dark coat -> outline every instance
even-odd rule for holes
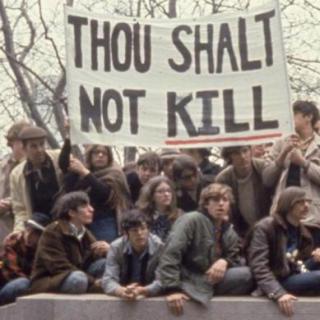
[[[69,222],[65,220],[58,220],[48,226],[43,233],[40,239],[36,254],[33,271],[31,277],[32,282],[31,287],[31,293],[50,292],[58,292],[62,283],[69,274],[74,271],[85,271],[94,260],[91,249],[91,245],[97,240],[87,229],[81,241],[79,241],[71,232]],[[93,286],[95,279],[87,273],[89,284],[89,291],[93,290],[92,286]]]
[[[202,189],[206,187],[211,182],[206,181],[203,177],[200,173],[198,183],[196,189],[196,197],[195,201],[185,189],[177,188],[176,191],[177,203],[177,207],[183,211],[184,212],[188,212],[195,211],[197,210],[199,206],[198,205]]]
[[[284,278],[292,274],[292,269],[286,257],[287,238],[287,225],[277,214],[273,217],[267,217],[257,223],[252,233],[249,245],[248,254],[249,265],[260,289],[270,298],[276,299],[286,293],[285,289],[281,285],[278,280],[280,278]],[[300,237],[298,249],[298,255],[297,259],[304,261],[311,257],[311,253],[313,249],[313,244],[310,232],[302,225],[300,225]]]
[[[221,170],[221,166],[220,166],[217,164],[211,162],[206,158],[199,164],[199,168],[202,174],[204,180],[208,183],[213,183],[215,178],[219,173]]]
[[[131,196],[132,203],[135,204],[137,201],[139,197],[140,191],[142,187],[142,184],[136,171],[132,171],[128,173],[127,172],[126,177],[129,188]]]

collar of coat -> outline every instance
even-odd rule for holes
[[[64,235],[72,237],[78,239],[76,235],[74,233],[70,225],[70,223],[68,220],[60,219],[55,222],[59,226],[61,230]],[[95,241],[93,235],[90,234],[88,230],[84,227],[84,232],[83,236],[81,240],[78,241],[80,241],[85,237],[87,236]]]
[[[28,160],[27,159],[23,172],[24,170],[24,175],[27,176],[31,174],[32,174],[32,172],[36,171],[33,166],[31,162]],[[40,169],[44,168],[51,169],[49,168],[54,168],[52,161],[49,156],[47,153],[44,161],[41,165],[41,167]]]
[[[220,227],[222,233],[227,230],[230,226],[231,225],[230,222],[226,221],[223,221],[221,225],[221,229]],[[208,212],[200,212],[203,214],[209,219],[215,229],[215,219],[213,217],[212,218]]]
[[[288,231],[288,224],[280,215],[276,214],[274,214],[273,217],[276,224],[280,226],[280,227],[286,231]],[[311,234],[305,226],[301,223],[300,223],[298,227],[301,235],[303,237],[312,240],[312,236]]]
[[[85,227],[83,226],[80,228],[82,229],[78,229],[73,223],[69,222],[70,227],[72,235],[73,235],[80,241],[81,241],[86,231]]]
[[[311,154],[320,148],[320,136],[318,134],[314,133],[314,138],[308,147],[306,151],[305,156],[306,157],[310,156]]]

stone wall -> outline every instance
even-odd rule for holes
[[[66,295],[40,294],[18,299],[17,303],[0,308],[0,320],[132,320],[171,320],[175,319],[194,320],[271,320],[289,319],[280,313],[275,303],[264,298],[238,297],[216,297],[210,301],[206,308],[193,302],[187,302],[184,309],[184,315],[181,317],[175,317],[169,311],[166,305],[164,298],[151,298],[133,302],[121,300],[103,295]],[[320,314],[320,298],[300,298],[295,307],[295,314],[291,319],[300,320],[319,320]]]

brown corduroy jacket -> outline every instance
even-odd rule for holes
[[[31,278],[32,282],[31,287],[31,293],[50,292],[58,292],[62,283],[71,272],[80,270],[85,272],[89,266],[95,259],[92,253],[91,246],[96,240],[92,234],[87,229],[80,242],[71,232],[69,221],[60,219],[50,224],[45,230],[41,236],[37,250]],[[89,282],[89,291],[94,291],[94,285],[95,279],[91,275],[87,274]]]

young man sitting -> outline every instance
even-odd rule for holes
[[[105,265],[105,259],[98,258],[106,255],[106,251],[97,246],[98,241],[93,236],[86,228],[85,226],[91,223],[93,218],[93,209],[90,204],[87,194],[81,191],[69,193],[60,198],[56,205],[57,216],[58,220],[49,225],[44,232],[39,242],[33,269],[31,289],[31,293],[49,292],[72,293],[71,294],[101,291],[101,279]]]
[[[167,299],[169,308],[173,313],[178,315],[183,312],[183,302],[191,298],[205,304],[214,294],[248,294],[252,288],[252,279],[249,267],[240,267],[240,245],[239,238],[233,228],[228,221],[228,217],[230,210],[230,205],[233,200],[231,189],[225,185],[214,183],[202,190],[200,197],[199,212],[191,212],[180,217],[173,226],[160,260],[159,271],[161,285],[168,294]]]
[[[34,213],[31,219],[26,221],[24,230],[21,233],[13,235],[5,241],[3,252],[0,257],[0,305],[14,302],[18,296],[20,296],[26,293],[30,286],[30,276],[33,262],[39,239],[46,225],[50,222],[50,218],[46,215],[39,213]]]
[[[299,187],[289,187],[280,193],[275,213],[271,216],[263,219],[255,225],[249,247],[249,264],[261,293],[266,295],[271,299],[276,301],[281,311],[288,316],[292,316],[293,312],[293,302],[298,299],[293,295],[320,295],[320,249],[314,247],[312,237],[307,228],[303,225],[302,221],[308,216],[312,201],[307,195],[306,191]]]
[[[149,224],[148,217],[138,210],[134,209],[126,213],[122,221],[122,225],[124,236],[112,242],[107,257],[106,270],[102,282],[105,293],[127,299],[135,299],[139,296],[153,296],[159,294],[161,290],[160,282],[155,279],[155,270],[158,265],[160,255],[163,245],[160,239],[149,232]]]

